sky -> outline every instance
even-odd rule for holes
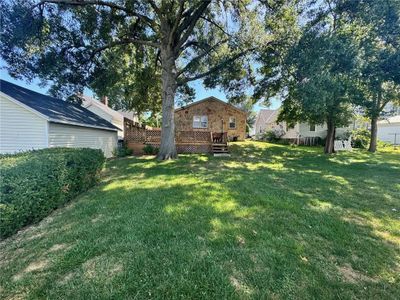
[[[0,59],[0,78],[13,83],[29,89],[40,93],[47,94],[48,87],[43,87],[45,88],[39,86],[39,80],[35,80],[29,83],[25,81],[21,80],[17,80],[11,77],[7,72],[7,71],[2,68],[6,65],[4,61]],[[224,101],[228,101],[224,92],[217,89],[205,89],[202,84],[200,80],[191,83],[193,88],[194,88],[196,92],[196,96],[194,101],[197,101],[207,97],[213,96]],[[254,107],[254,111],[258,112],[259,110],[264,108],[273,109],[277,109],[280,105],[279,101],[273,101],[270,107],[266,107],[256,104]],[[85,92],[86,95],[93,96],[93,92],[87,89]]]

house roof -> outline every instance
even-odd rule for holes
[[[400,115],[396,115],[396,116],[389,117],[383,120],[378,121],[378,124],[395,124],[400,123]]]
[[[234,109],[242,113],[246,114],[247,113],[243,110],[239,108],[238,108],[231,104],[227,102],[221,100],[215,97],[211,96],[192,103],[185,106],[183,106],[174,110],[176,111],[174,112],[178,111],[189,108],[189,107],[197,105],[203,102],[210,101],[216,101],[221,103],[225,105],[231,106]]]
[[[278,110],[262,109],[258,113],[256,122],[259,124],[265,124],[273,122],[275,122],[278,114]]]
[[[73,125],[79,126],[96,128],[116,131],[118,128],[80,105],[49,96],[41,94],[0,79],[0,91],[4,94],[10,97],[13,101],[34,111],[50,122]]]
[[[119,118],[123,119],[124,117],[130,119],[130,120],[134,120],[134,112],[132,111],[119,110],[115,110],[101,102],[91,97],[85,95],[81,95],[82,103],[82,105],[86,108],[94,104],[97,108],[98,107],[110,115],[116,118]]]
[[[86,108],[90,106],[94,105],[97,107],[98,107],[110,115],[116,118],[123,118],[123,116],[118,112],[109,107],[103,103],[91,97],[85,95],[81,95],[80,97],[82,100],[82,106]]]

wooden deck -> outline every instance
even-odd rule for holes
[[[211,137],[212,143],[211,150],[213,154],[225,153],[229,153],[228,147],[227,134],[226,132],[220,133],[215,133],[211,132]]]
[[[176,131],[175,136],[175,140],[178,153],[229,153],[228,149],[227,132],[218,133],[207,131],[194,131]],[[128,119],[124,119],[124,140],[127,146],[134,151],[135,154],[142,154],[142,150],[145,145],[151,145],[159,148],[161,140],[161,129],[157,128],[145,128],[136,123],[135,123]]]

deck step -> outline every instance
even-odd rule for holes
[[[216,143],[212,144],[212,152],[214,155],[215,156],[227,156],[229,155],[229,151],[228,146],[226,143]]]
[[[214,153],[213,155],[216,157],[230,157],[230,154],[228,153]]]

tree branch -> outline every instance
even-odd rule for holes
[[[218,24],[212,20],[209,19],[209,18],[202,16],[201,15],[201,19],[205,20],[206,21],[215,26],[225,34],[228,36],[231,36],[231,34],[230,34],[223,28]]]
[[[134,12],[124,7],[111,2],[96,0],[87,0],[83,1],[77,0],[43,0],[34,6],[34,7],[42,5],[46,3],[61,4],[78,6],[93,5],[97,5],[104,6],[115,9],[124,11],[125,12],[129,13]]]
[[[199,55],[194,58],[181,70],[177,72],[177,77],[178,77],[186,71],[194,64],[210,53],[216,48],[220,46],[220,45],[229,41],[229,39],[224,39],[226,40],[223,40],[210,47],[205,51]]]
[[[215,66],[209,69],[207,72],[201,73],[191,77],[187,77],[181,80],[178,80],[178,85],[181,85],[186,83],[192,81],[203,78],[223,68],[225,65],[230,63],[243,56],[249,52],[253,51],[257,48],[250,48],[235,55],[227,59]]]
[[[169,42],[171,43],[173,39],[175,33],[181,20],[184,9],[185,0],[180,0],[179,3],[180,4],[178,13],[175,21],[171,31],[170,34],[169,38]]]
[[[120,45],[133,44],[145,45],[159,48],[160,47],[159,44],[150,41],[142,40],[138,40],[130,38],[121,38],[121,39],[109,43],[101,47],[95,49],[91,55],[92,58],[98,53],[110,48]]]
[[[205,48],[201,47],[199,42],[198,41],[190,40],[192,41],[187,41],[182,47],[181,51],[183,52],[186,49],[192,46],[197,46],[199,48],[203,49]]]
[[[39,3],[32,7],[34,8],[38,6],[41,6],[47,3],[58,4],[63,4],[67,5],[76,6],[95,5],[108,7],[114,9],[123,11],[129,15],[134,16],[142,20],[147,23],[154,29],[155,24],[154,20],[144,15],[138,13],[123,6],[121,6],[117,4],[106,1],[96,0],[83,0],[85,1],[79,0],[41,0]]]
[[[161,17],[161,13],[162,14],[160,9],[153,0],[147,0],[147,1],[158,16]]]
[[[382,105],[379,106],[381,107],[378,107],[379,112],[382,112],[385,107],[390,101],[391,100],[386,100],[384,101],[383,101]]]
[[[176,45],[174,49],[175,53],[179,53],[180,48],[186,41],[192,33],[195,25],[204,12],[207,8],[211,2],[211,0],[204,0],[200,5],[192,14],[188,16],[178,29],[177,32],[178,36],[183,35],[179,40]]]

